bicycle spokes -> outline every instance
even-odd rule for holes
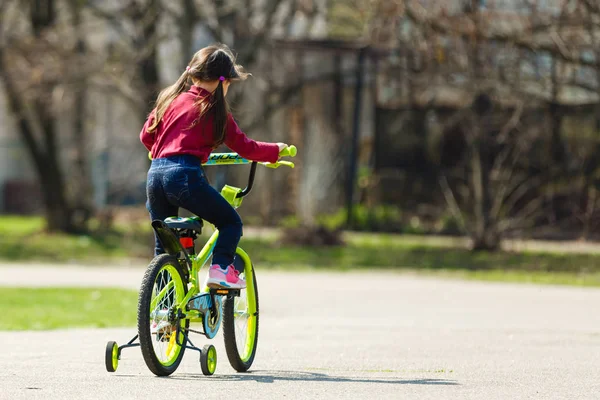
[[[153,295],[150,306],[150,332],[154,337],[153,344],[153,348],[158,360],[161,364],[168,365],[175,359],[180,349],[176,339],[179,323],[177,316],[176,309],[179,303],[183,298],[183,286],[179,276],[174,274],[169,268],[165,268],[158,273],[152,291]]]
[[[240,295],[234,299],[233,312],[233,318],[235,333],[236,346],[238,350],[239,356],[242,361],[247,361],[252,355],[254,348],[254,335],[255,331],[254,327],[255,321],[254,322],[255,316],[250,309],[248,288],[241,290]],[[245,278],[245,274],[241,275]]]

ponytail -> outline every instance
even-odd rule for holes
[[[167,108],[177,96],[186,90],[188,81],[189,70],[187,68],[176,82],[172,85],[162,90],[159,94],[156,103],[154,120],[147,130],[150,133],[155,132]]]
[[[224,95],[223,80],[219,80],[218,85],[213,95],[214,96],[212,105],[213,119],[213,131],[214,149],[220,145],[225,141],[228,113],[229,109]]]
[[[228,117],[230,111],[229,106],[225,98],[223,86],[223,80],[219,80],[217,87],[208,99],[205,97],[199,97],[195,104],[200,112],[199,116],[192,124],[190,128],[194,127],[199,121],[207,116],[212,116],[213,134],[213,148],[216,148],[225,142]]]

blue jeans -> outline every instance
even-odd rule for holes
[[[153,160],[148,172],[147,185],[147,201],[146,205],[152,220],[162,220],[172,216],[177,216],[180,207],[185,209],[216,226],[219,231],[219,236],[213,252],[213,263],[225,267],[233,263],[237,246],[242,235],[242,222],[240,217],[233,207],[214,188],[210,186],[206,178],[199,159],[189,155],[180,155]],[[155,255],[161,254],[165,252],[158,238],[155,236]]]

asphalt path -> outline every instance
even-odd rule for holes
[[[341,399],[600,399],[600,290],[565,287],[441,280],[386,272],[320,273],[259,271],[258,275],[261,314],[258,353],[250,373],[238,374],[229,366],[220,335],[212,341],[196,336],[195,345],[214,343],[219,356],[216,374],[211,377],[202,376],[197,353],[188,350],[179,369],[169,378],[155,378],[146,367],[138,348],[125,350],[116,373],[107,373],[104,366],[104,346],[109,339],[123,344],[135,334],[134,327],[119,329],[79,329],[37,332],[0,332],[0,399],[133,399],[142,398]],[[143,267],[101,268],[97,267],[0,264],[0,286],[117,286],[137,289],[143,273]]]

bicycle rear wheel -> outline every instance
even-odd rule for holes
[[[140,290],[138,302],[138,330],[140,345],[143,357],[149,369],[158,376],[166,376],[172,374],[178,367],[184,354],[185,348],[185,336],[183,332],[189,325],[189,320],[180,321],[177,317],[178,311],[177,307],[183,300],[187,292],[187,282],[176,257],[167,254],[163,254],[154,258],[148,267],[144,276]],[[179,329],[179,337],[176,335]]]
[[[231,297],[225,298],[223,313],[223,333],[226,351],[231,366],[238,372],[245,372],[250,368],[254,360],[256,354],[258,339],[259,315],[259,307],[257,283],[253,267],[251,263],[244,263],[243,259],[238,256],[235,263],[236,267],[239,271],[245,271],[239,275],[246,280],[247,288],[240,291],[240,296]]]

